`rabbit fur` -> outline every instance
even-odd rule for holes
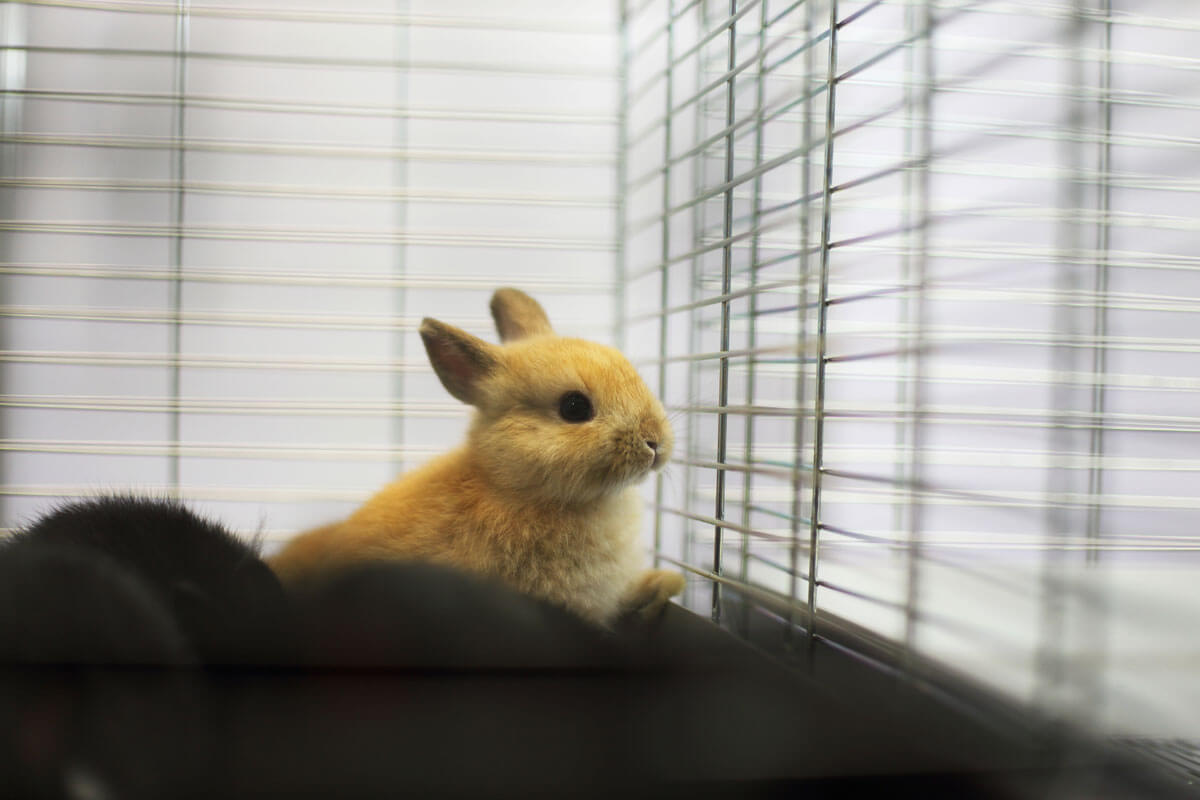
[[[495,291],[490,308],[503,344],[494,345],[437,320],[426,318],[419,329],[433,368],[447,391],[476,408],[464,444],[385,486],[347,519],[300,534],[268,562],[285,583],[295,585],[359,563],[383,560],[420,560],[441,563],[500,580],[521,591],[560,605],[605,626],[627,611],[651,617],[685,585],[681,574],[663,570],[642,571],[640,533],[641,499],[635,485],[669,459],[674,438],[662,407],[621,352],[598,343],[556,336],[540,304],[515,288]],[[567,395],[581,392],[592,415],[582,420],[577,396],[573,415],[564,410]]]

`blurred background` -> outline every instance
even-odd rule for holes
[[[956,675],[1048,715],[1153,743],[1179,766],[1200,773],[1200,483],[1200,80],[1200,7],[1187,0],[735,0],[728,4],[682,0],[246,2],[47,0],[0,5],[0,517],[9,531],[62,500],[114,490],[177,496],[271,548],[297,531],[344,516],[388,479],[458,441],[468,417],[429,371],[415,326],[432,315],[494,340],[485,303],[497,285],[518,285],[542,301],[560,332],[621,345],[672,411],[678,442],[674,464],[647,486],[646,551],[690,578],[683,604],[743,635],[769,626],[787,653],[820,635],[911,676]]]

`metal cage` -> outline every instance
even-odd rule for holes
[[[1200,573],[1198,271],[1200,85],[1194,47],[1200,9],[1186,0],[681,0],[484,3],[474,0],[206,3],[183,0],[35,0],[0,4],[0,221],[3,526],[13,528],[57,499],[125,488],[180,496],[268,542],[347,512],[378,485],[456,439],[466,419],[425,367],[414,323],[432,314],[486,336],[486,293],[514,283],[541,297],[565,332],[620,343],[666,400],[680,441],[674,463],[647,490],[647,552],[689,575],[685,605],[743,634],[767,625],[797,659],[816,636],[874,658],[918,682],[943,669],[1035,708],[1118,735],[1200,739],[1200,642],[1194,633]]]
[[[1197,492],[1197,211],[1195,139],[1200,97],[1188,77],[1198,64],[1185,43],[1200,21],[1195,8],[1183,3],[1039,2],[693,2],[660,0],[626,5],[623,18],[622,259],[628,342],[677,415],[682,440],[676,469],[653,488],[655,557],[691,575],[687,605],[738,631],[772,619],[798,659],[812,637],[873,644],[874,655],[918,681],[932,662],[1056,716],[1113,731],[1189,736],[1200,708],[1196,671]]]

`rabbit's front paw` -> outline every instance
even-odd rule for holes
[[[685,585],[685,578],[680,574],[669,570],[653,569],[644,572],[628,587],[621,601],[622,616],[635,614],[643,620],[651,620],[659,615],[671,597],[680,593]]]

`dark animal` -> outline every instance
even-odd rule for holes
[[[68,655],[75,645],[84,661],[93,661],[107,654],[137,656],[150,637],[164,645],[169,635],[159,628],[175,626],[196,658],[203,664],[242,664],[278,660],[287,646],[290,615],[283,589],[254,547],[174,501],[130,497],[105,497],[60,507],[11,537],[0,552],[0,593],[25,592],[28,596],[17,604],[5,603],[0,651],[16,655],[32,641],[43,640],[45,655],[29,654],[35,660]],[[126,639],[115,651],[108,645],[124,630]],[[71,588],[81,582],[92,594],[76,595]],[[174,649],[168,661],[181,657]],[[141,617],[159,620],[152,625]]]

